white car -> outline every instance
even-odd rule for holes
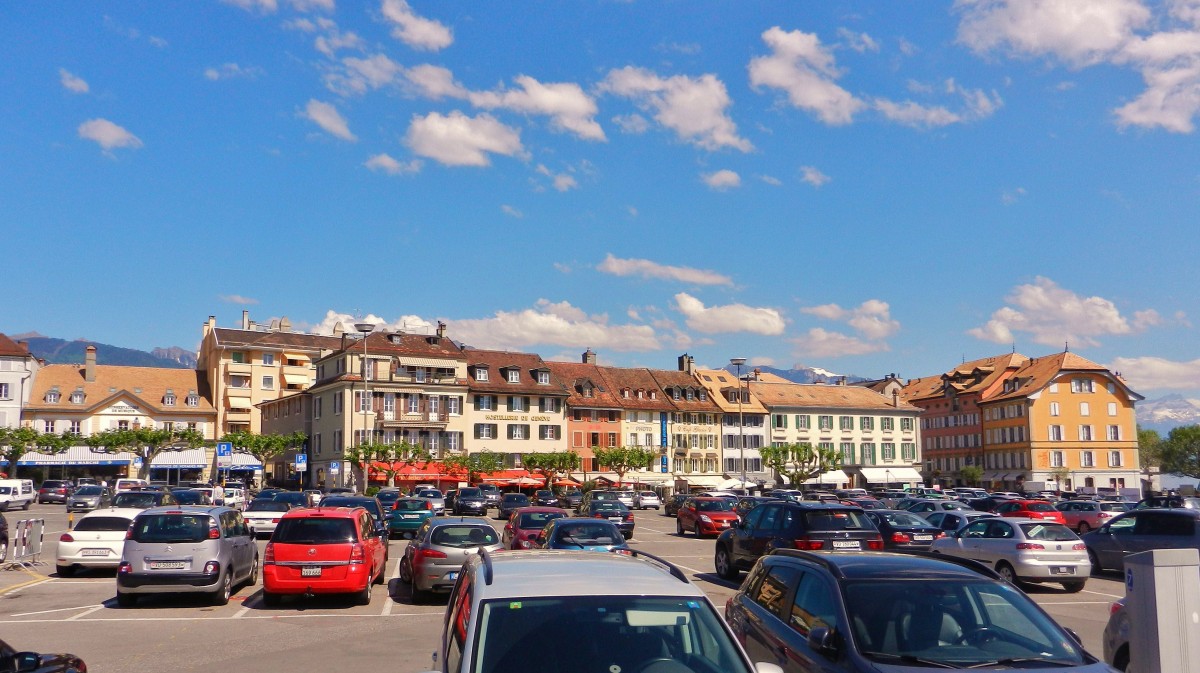
[[[253,530],[255,537],[269,535],[273,533],[282,516],[291,509],[291,505],[285,502],[263,499],[252,500],[243,512],[243,517]]]
[[[79,519],[72,530],[62,534],[59,539],[56,555],[57,574],[61,577],[71,576],[77,568],[115,568],[120,564],[126,534],[134,518],[144,510],[136,508],[107,508],[88,513]]]
[[[931,549],[932,552],[978,561],[992,568],[1006,580],[1015,586],[1025,582],[1048,582],[1059,583],[1069,592],[1074,593],[1083,589],[1092,569],[1085,544],[1071,529],[1059,523],[1039,519],[1000,517],[985,517],[971,522],[952,535],[936,539]]]
[[[306,489],[302,492],[309,495],[312,507],[320,504],[320,502],[324,495],[323,491],[319,489]]]
[[[227,487],[224,488],[224,505],[230,507],[237,509],[243,509],[247,502],[245,490],[239,487]]]
[[[445,502],[443,493],[435,488],[416,490],[414,498],[422,498],[429,501],[436,516],[445,514]]]
[[[205,493],[208,497],[211,504],[217,506],[221,506],[225,504],[224,500],[224,489],[217,487],[197,487],[190,490],[199,491]]]
[[[633,498],[637,509],[647,509],[652,508],[658,511],[662,504],[660,497],[653,491],[638,491]]]

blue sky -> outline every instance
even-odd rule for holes
[[[0,314],[0,332],[87,338],[137,348],[196,345],[206,316],[233,327],[246,308],[258,322],[285,315],[305,329],[327,332],[336,320],[362,317],[415,330],[445,320],[451,336],[476,346],[531,351],[553,359],[573,359],[590,346],[606,364],[671,367],[684,351],[706,366],[723,366],[733,355],[785,369],[797,363],[866,376],[935,374],[961,361],[1016,350],[1032,357],[1069,348],[1119,371],[1144,395],[1200,394],[1195,223],[1200,182],[1195,124],[1200,102],[1200,2],[961,0],[955,3],[565,2],[491,3],[446,1],[232,0],[228,2],[19,3],[5,7],[0,25],[0,202],[4,210],[8,304]]]

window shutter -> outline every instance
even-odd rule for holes
[[[480,408],[480,396],[476,395],[474,399],[474,410],[479,412]],[[475,436],[478,437],[478,435]]]
[[[474,439],[481,439],[481,424],[474,424]]]
[[[523,411],[528,412],[532,410],[531,403],[531,398],[527,396],[523,398],[524,405],[523,403]]]
[[[507,396],[507,407],[510,411],[513,407],[514,396],[509,395],[511,396]]]
[[[498,424],[491,424],[491,435],[494,439],[499,437],[498,430]]]

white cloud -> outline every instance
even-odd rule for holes
[[[783,30],[777,26],[762,32],[762,39],[772,51],[771,55],[752,58],[749,65],[750,83],[756,89],[763,87],[778,89],[786,93],[791,104],[797,108],[814,114],[823,122],[830,125],[844,125],[852,122],[854,115],[866,105],[834,82],[841,75],[835,65],[833,54],[829,49],[823,47],[815,34]]]
[[[643,278],[669,280],[701,285],[733,285],[731,277],[713,271],[684,267],[664,265],[645,259],[625,259],[617,258],[610,253],[597,267],[599,271],[617,276],[638,276]]]
[[[142,147],[143,143],[138,137],[122,127],[106,119],[96,118],[82,123],[77,129],[78,137],[96,142],[106,152],[118,148],[138,149]]]
[[[702,181],[712,189],[721,191],[741,186],[741,179],[737,172],[727,169],[723,169],[710,173],[701,175]]]
[[[503,124],[485,113],[473,118],[459,111],[454,111],[447,115],[433,112],[424,117],[414,116],[404,141],[415,153],[452,166],[490,166],[489,153],[520,157],[524,152],[519,131]]]
[[[754,145],[738,135],[736,125],[727,114],[727,109],[732,103],[724,83],[714,75],[706,74],[696,78],[679,75],[663,78],[648,69],[628,67],[611,70],[599,87],[601,91],[628,98],[644,110],[653,111],[654,119],[663,126],[675,132],[679,138],[705,149],[714,150],[729,147],[745,152],[751,151]]]
[[[1135,313],[1135,324],[1131,325],[1112,301],[1099,297],[1083,297],[1060,287],[1053,280],[1038,276],[1033,283],[1016,286],[1004,300],[1012,306],[1005,306],[995,311],[988,322],[967,332],[976,338],[997,343],[1011,343],[1015,340],[1014,332],[1026,332],[1035,343],[1049,346],[1096,347],[1100,336],[1130,334],[1158,323],[1158,314],[1152,310]]]
[[[754,357],[748,358],[748,363],[750,367],[775,367],[777,361],[773,358],[765,356]]]
[[[212,67],[205,69],[204,74],[205,78],[211,81],[241,77],[252,79],[259,77],[264,73],[263,69],[255,66],[243,67],[236,63],[229,62],[217,67]]]
[[[315,11],[321,11],[332,12],[336,9],[335,0],[289,0],[289,2],[295,10],[302,12]]]
[[[277,0],[222,0],[226,3],[243,9],[249,11],[259,11],[265,14],[277,12],[278,4]]]
[[[778,310],[764,307],[753,307],[742,304],[706,307],[700,300],[685,293],[675,294],[676,307],[686,318],[687,326],[697,331],[708,334],[746,332],[770,336],[782,334],[785,328],[785,321]]]
[[[1004,104],[997,92],[988,93],[980,89],[968,90],[956,84],[952,78],[944,83],[944,91],[949,94],[956,94],[962,99],[962,110],[958,112],[953,111],[942,105],[925,105],[912,101],[898,102],[883,98],[873,99],[872,106],[889,120],[905,125],[917,128],[933,128],[971,121],[977,121],[991,116]],[[915,92],[933,93],[932,86],[921,91],[922,85],[911,81],[909,88]]]
[[[629,115],[620,115],[614,116],[612,120],[624,133],[636,135],[644,133],[649,130],[649,121],[637,113]]]
[[[333,58],[336,52],[342,49],[361,49],[365,47],[364,40],[352,31],[343,32],[339,31],[334,24],[326,28],[326,34],[317,36],[314,40],[314,47],[328,57]]]
[[[790,340],[795,346],[795,354],[801,358],[816,358],[839,357],[889,351],[889,347],[884,343],[870,342],[851,336],[818,328],[812,328],[804,335]]]
[[[341,59],[342,68],[325,75],[326,86],[333,91],[343,95],[362,94],[370,90],[377,90],[396,83],[405,71],[403,67],[383,54],[378,54],[366,58],[348,57]]]
[[[880,52],[880,46],[876,40],[866,33],[856,33],[845,28],[839,28],[837,31],[839,37],[845,42],[846,46],[855,51],[861,53],[868,52]]]
[[[454,80],[452,71],[443,67],[426,64],[422,64],[406,70],[404,75],[414,93],[435,100],[439,100],[446,97],[466,99],[470,93],[467,89]]]
[[[556,174],[544,165],[540,164],[535,169],[537,173],[551,178],[551,183],[554,189],[560,192],[565,192],[579,187],[578,182],[570,173],[560,173]],[[542,187],[539,186],[539,192]]]
[[[357,141],[356,137],[349,129],[346,121],[333,105],[310,98],[301,116],[310,120],[332,135],[341,139],[353,142]]]
[[[260,303],[257,299],[241,296],[243,295],[232,294],[234,295],[219,295],[218,298],[220,301],[242,305],[254,305]]]
[[[566,302],[553,303],[540,298],[534,308],[511,312],[499,310],[490,318],[455,320],[450,322],[450,336],[472,346],[483,348],[508,349],[530,349],[538,345],[601,349],[625,352],[655,351],[662,347],[653,326],[632,324],[612,325],[604,314],[592,316]]]
[[[1150,11],[1137,0],[1089,0],[1085,2],[1064,2],[1057,0],[959,0],[956,5],[961,17],[957,40],[980,54],[1005,49],[1018,56],[1055,56],[1075,66],[1082,66],[1100,62],[1115,53],[1132,37],[1134,30],[1147,24],[1151,17]]]
[[[1001,200],[1004,205],[1013,205],[1026,195],[1026,190],[1022,187],[1016,187],[1018,188],[1004,192],[1001,197]]]
[[[765,175],[758,176],[761,181],[767,184],[774,186],[781,186],[783,181],[773,176]]]
[[[900,323],[891,317],[889,304],[879,300],[871,299],[852,309],[845,309],[836,304],[831,304],[802,308],[801,312],[829,320],[847,323],[865,338],[878,341],[891,336],[900,330]]]
[[[519,210],[512,206],[507,204],[502,204],[500,208],[502,212],[511,217],[519,219],[523,218],[524,214]]]
[[[438,21],[417,16],[405,0],[383,0],[381,10],[384,17],[394,25],[392,35],[414,49],[425,51],[437,51],[453,44],[453,37],[450,30]]]
[[[1134,390],[1159,390],[1168,389],[1191,390],[1196,389],[1196,382],[1200,380],[1200,359],[1189,361],[1173,361],[1157,357],[1146,356],[1131,358],[1116,358],[1105,366],[1112,371],[1119,372]]]
[[[87,93],[90,87],[86,81],[62,68],[59,71],[61,85],[66,89],[74,93]]]
[[[371,156],[363,165],[374,171],[382,171],[390,175],[412,174],[420,171],[423,165],[420,160],[413,160],[406,162],[400,162],[386,153],[382,153]]]
[[[829,182],[831,178],[816,168],[811,166],[800,166],[801,176],[801,180],[815,187],[820,187]]]
[[[337,312],[329,309],[323,319],[315,325],[297,325],[298,329],[307,327],[310,332],[316,334],[329,335],[333,334],[337,324],[341,323],[343,330],[351,333],[355,332],[353,325],[360,322],[374,324],[377,331],[381,328],[393,331],[404,331],[426,333],[433,333],[435,324],[417,315],[405,315],[391,321],[371,313],[364,316]]]
[[[551,120],[551,127],[557,130],[570,132],[581,138],[592,140],[605,140],[605,134],[594,118],[598,111],[595,101],[585,93],[578,84],[566,82],[556,83],[544,83],[525,75],[519,75],[513,79],[520,88],[472,93],[468,98],[475,107],[487,109],[501,108],[527,114],[548,116]]]

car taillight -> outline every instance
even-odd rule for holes
[[[895,543],[905,543],[910,541],[909,536],[903,533],[898,532],[894,532],[891,537],[892,541]]]
[[[796,549],[809,550],[818,550],[824,548],[824,541],[818,539],[814,540],[807,537],[794,539],[794,546]]]
[[[629,549],[618,549],[614,552],[621,555],[632,556],[633,552]]]
[[[361,564],[365,563],[365,550],[362,544],[357,543],[352,546],[349,564]]]
[[[867,541],[867,546],[869,550],[874,550],[879,551],[884,549],[884,544],[883,540],[881,536],[876,536],[875,538]]]
[[[207,538],[210,539],[220,539],[220,530],[215,526],[209,527]]]
[[[275,557],[274,542],[268,542],[265,548],[263,558],[263,565],[273,565],[275,562]]]
[[[1077,543],[1072,546],[1072,551],[1086,551],[1086,544],[1082,543]]]
[[[1022,543],[1017,543],[1016,548],[1019,550],[1044,550],[1045,546],[1039,543],[1021,542]]]
[[[281,520],[280,518],[273,518],[272,521],[272,523],[274,523],[278,524]]]
[[[935,539],[940,539],[946,537],[946,532],[944,531],[938,531],[936,535],[935,534]]]
[[[633,513],[632,512],[628,512],[625,517],[626,522],[627,521],[633,521],[634,517]]]
[[[1110,616],[1114,614],[1120,610],[1122,606],[1120,602],[1113,602],[1110,606]]]
[[[1113,516],[1113,514],[1109,512],[1099,512],[1097,516],[1097,517],[1102,519],[1105,518],[1109,518]]]
[[[605,518],[604,514],[602,512],[598,512],[593,515],[593,518]]]
[[[425,503],[425,508],[429,510],[433,510],[434,508],[432,501],[427,500]]]
[[[65,533],[60,536],[59,542],[74,542],[74,538],[68,533]]]
[[[119,574],[127,574],[131,572],[132,568],[130,562],[126,561],[123,561],[119,564],[118,571]]]
[[[220,566],[219,562],[215,561],[209,561],[205,563],[204,570],[204,574],[219,574],[220,570]]]
[[[132,525],[126,530],[125,539],[133,539],[133,527]]]

